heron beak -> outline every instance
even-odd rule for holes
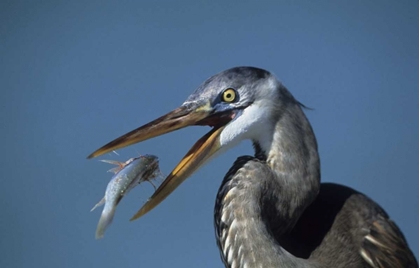
[[[173,131],[189,126],[196,125],[209,125],[214,127],[211,130],[196,142],[193,146],[144,205],[130,220],[135,220],[150,211],[166,198],[170,194],[186,179],[190,176],[212,156],[220,147],[219,137],[224,127],[234,116],[234,112],[214,113],[209,102],[204,104],[196,104],[184,105],[132,131],[116,139],[105,145],[88,156],[88,158],[93,158],[120,148],[127,146]]]

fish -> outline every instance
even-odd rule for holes
[[[110,160],[100,160],[104,162],[117,165],[117,167],[110,169],[109,172],[113,172],[114,175],[108,184],[105,192],[105,196],[91,209],[91,211],[104,204],[105,204],[99,221],[97,227],[95,237],[98,239],[103,238],[106,228],[111,224],[114,217],[117,205],[126,194],[132,189],[144,181],[148,181],[155,187],[151,180],[161,175],[159,164],[158,157],[153,155],[144,155],[135,158],[131,158],[125,162],[122,162]]]

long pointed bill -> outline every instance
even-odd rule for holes
[[[234,116],[234,111],[221,114],[211,114],[211,108],[209,103],[202,105],[182,106],[157,119],[126,134],[114,140],[92,153],[88,158],[93,158],[120,148],[164,134],[176,130],[193,125],[209,125],[214,127],[213,129],[198,140],[155,192],[140,210],[130,220],[134,220],[145,214],[154,208],[179,186],[182,182],[190,176],[212,156],[220,147],[219,137],[224,127]]]
[[[206,105],[192,107],[182,106],[130,132],[110,142],[89,155],[87,158],[93,158],[124,147],[176,130],[180,129],[184,127],[198,124],[199,121],[207,117],[210,111],[210,104],[204,104]]]

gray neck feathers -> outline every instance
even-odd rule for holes
[[[215,209],[215,221],[216,235],[222,258],[227,267],[281,267],[285,265],[289,267],[305,267],[307,264],[305,260],[296,258],[283,249],[275,238],[289,231],[294,225],[307,206],[316,198],[319,190],[320,181],[319,160],[316,141],[310,125],[298,104],[293,103],[282,112],[276,122],[272,145],[268,152],[262,151],[257,141],[253,141],[256,152],[256,157],[247,156],[239,157],[225,177],[218,193]]]

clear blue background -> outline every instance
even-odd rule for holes
[[[216,193],[223,176],[238,155],[252,154],[250,143],[246,142],[211,162],[179,187],[177,191],[151,213],[135,222],[127,221],[154,191],[149,184],[142,184],[121,201],[113,223],[102,240],[95,240],[94,235],[100,211],[88,212],[102,197],[111,174],[105,172],[112,166],[95,160],[85,160],[88,154],[109,141],[177,107],[207,77],[232,66],[251,65],[273,71],[301,103],[315,109],[306,111],[317,135],[322,163],[322,180],[348,185],[366,194],[381,204],[401,228],[418,258],[418,177],[418,85],[418,1],[381,1],[218,1],[155,1],[151,3],[140,1],[0,1],[0,68],[2,144],[0,158],[2,177],[0,184],[1,215],[0,220],[0,267],[222,267],[213,233],[213,209]],[[101,159],[125,160],[141,152],[159,155],[163,172],[168,174],[190,147],[208,128],[195,126],[118,151],[120,155],[108,154]]]

